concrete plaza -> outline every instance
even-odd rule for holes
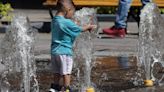
[[[139,32],[138,28],[137,23],[133,21],[129,21],[128,24],[128,33],[125,38],[111,38],[111,37],[107,35],[102,33],[102,28],[105,28],[113,26],[115,16],[111,16],[103,15],[105,16],[99,15],[98,14],[98,18],[101,19],[97,22],[99,22],[100,29],[99,27],[99,34],[97,38],[93,40],[94,46],[95,51],[94,54],[96,57],[111,57],[113,58],[108,58],[109,60],[106,61],[112,62],[114,61],[110,61],[110,59],[115,60],[115,58],[116,58],[121,55],[128,55],[130,58],[131,56],[135,57],[137,56],[138,42],[138,32]],[[41,64],[50,61],[50,51],[51,37],[51,33],[38,33],[36,36],[35,49],[35,53],[36,61],[38,61],[41,67],[37,68],[40,70],[42,70],[43,66],[44,68],[48,68],[47,63],[45,64]],[[14,12],[15,14],[22,13],[23,13],[28,16],[31,22],[31,25],[35,27],[39,27],[43,26],[44,22],[50,22],[51,20],[49,15],[48,10],[15,10]],[[123,92],[162,92],[164,91],[163,86],[159,87],[158,85],[157,87],[147,88],[142,88],[132,89],[124,91],[120,91]],[[3,38],[5,34],[6,33],[0,33],[0,43]],[[121,85],[119,86],[115,83],[112,84],[120,88]],[[112,73],[112,71],[115,72],[115,70],[109,69]],[[106,62],[103,64],[107,64]],[[110,67],[113,65],[109,65]],[[109,92],[111,91],[107,91],[105,92]],[[117,92],[119,91],[115,91],[113,92]],[[115,66],[115,63],[111,63],[114,64]],[[124,70],[123,72],[120,73],[124,73]],[[0,44],[3,45],[3,43]],[[42,91],[45,92],[45,91],[46,90]],[[117,68],[119,67],[114,67]],[[41,62],[43,63],[40,63]]]

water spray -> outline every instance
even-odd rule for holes
[[[0,47],[0,53],[1,55],[0,59],[2,63],[5,67],[6,69],[2,75],[1,84],[2,85],[0,88],[1,92],[39,92],[39,89],[38,82],[36,79],[36,69],[34,55],[34,43],[35,35],[37,31],[32,29],[29,22],[28,18],[22,14],[18,15],[15,15],[12,21],[10,26],[6,32],[5,36],[2,42],[3,43]],[[17,82],[14,84],[9,81],[11,79],[15,79]],[[12,76],[12,78],[9,77]],[[17,85],[16,87],[14,86]]]
[[[140,21],[139,41],[139,61],[138,66],[140,67],[144,67],[146,80],[144,82],[145,86],[149,86],[147,87],[153,86],[156,81],[159,84],[162,80],[164,76],[164,75],[159,79],[155,78],[153,74],[154,71],[153,68],[156,62],[160,63],[163,66],[164,61],[162,57],[162,55],[164,55],[163,51],[164,43],[164,28],[163,24],[164,24],[163,20],[164,20],[160,13],[158,8],[156,4],[152,3],[152,1],[153,0],[149,0],[151,1],[151,3],[146,4],[144,8],[141,10]]]
[[[78,72],[82,72],[85,73],[79,77],[81,77],[82,76],[83,78],[82,82],[79,84],[81,87],[82,92],[94,92],[94,88],[92,86],[91,81],[91,77],[90,79],[91,75],[92,64],[93,56],[93,42],[92,40],[97,37],[98,31],[97,29],[93,29],[95,30],[90,32],[89,31],[81,33],[79,37],[76,39],[74,53],[75,51],[75,57],[79,57],[78,62],[80,62],[80,63],[76,65],[79,65],[83,66],[83,69],[77,69],[81,71]],[[97,23],[96,12],[94,8],[82,8],[82,9],[76,12],[75,15],[75,20],[79,22],[77,23],[81,26],[88,25],[88,24],[92,24],[97,25]],[[76,66],[78,67],[80,66]]]

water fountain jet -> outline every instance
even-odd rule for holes
[[[93,90],[91,80],[91,72],[93,61],[92,63],[93,59],[93,41],[92,41],[96,36],[97,38],[97,29],[93,29],[95,30],[91,32],[86,31],[88,32],[84,32],[76,39],[75,46],[75,58],[81,58],[77,60],[79,61],[76,60],[78,59],[74,60],[76,61],[76,65],[78,68],[80,66],[77,66],[78,65],[84,66],[83,67],[83,69],[78,69],[79,71],[79,75],[77,77],[79,78],[79,82],[81,80],[80,84],[78,84],[82,87],[80,87],[81,91],[79,92],[85,92],[88,90],[91,90],[87,92],[93,92]],[[96,12],[94,8],[84,8],[80,10],[75,13],[75,20],[78,21],[78,22],[81,26],[89,24],[93,24],[97,25],[97,23]],[[86,91],[84,91],[85,89]],[[83,78],[80,78],[81,77]]]
[[[158,72],[154,70],[154,65],[157,63],[161,63],[162,67],[164,66],[164,59],[163,57],[164,53],[163,49],[164,45],[164,20],[160,13],[160,12],[156,4],[152,3],[148,3],[142,10],[141,13],[140,18],[140,22],[139,39],[139,55],[138,59],[139,59],[138,65],[140,68],[143,67],[145,67],[144,68],[146,83],[153,85],[153,84],[149,82],[153,81],[157,81],[155,82],[160,83],[162,80],[164,76],[164,75],[160,76],[162,77],[158,79],[155,77],[154,76],[153,72]]]
[[[15,15],[12,21],[10,26],[7,31],[3,40],[1,43],[2,43],[0,50],[0,57],[1,63],[5,68],[4,67],[4,72],[1,77],[1,87],[0,85],[1,92],[39,92],[38,81],[37,83],[36,76],[36,69],[34,55],[34,42],[36,31],[31,28],[29,22],[28,18],[23,15]],[[12,75],[12,79],[11,77]]]

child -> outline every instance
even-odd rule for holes
[[[54,82],[51,86],[51,88],[49,92],[64,91],[69,90],[69,92],[71,92],[70,85],[71,74],[73,63],[72,54],[73,56],[72,46],[75,39],[79,34],[80,32],[85,31],[91,30],[97,26],[93,25],[88,25],[81,27],[80,27],[77,25],[71,20],[74,14],[75,10],[74,4],[73,4],[72,0],[58,0],[57,5],[57,12],[55,17],[53,18],[52,23],[52,36],[51,53],[51,61],[52,69],[54,73]],[[63,86],[59,85],[59,81],[62,77],[63,79]]]

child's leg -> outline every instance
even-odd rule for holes
[[[54,74],[54,82],[55,83],[51,84],[51,88],[56,89],[54,90],[60,91],[62,87],[61,85],[60,87],[60,78],[61,78],[60,74],[56,74],[58,73]]]
[[[71,92],[70,86],[71,74],[73,65],[73,61],[72,56],[62,55],[61,58],[62,64],[61,65],[62,69],[61,67],[62,73],[61,73],[63,76],[62,75],[63,79],[63,86],[62,91],[66,91],[66,89],[70,90],[68,91]]]
[[[70,81],[73,64],[73,61],[72,56],[62,55],[60,56],[61,60],[61,68],[62,72],[61,73],[63,76],[63,82],[64,86],[70,86]]]
[[[60,74],[56,74],[58,73],[54,74],[54,84],[59,84],[60,82],[60,76],[61,78]]]
[[[63,77],[64,86],[66,87],[69,87],[70,85],[71,75],[69,74],[65,75]]]
[[[59,85],[61,77],[62,77],[60,74],[60,61],[61,63],[60,56],[58,55],[52,55],[51,58],[51,64],[52,72],[54,72],[53,77],[54,75],[54,77],[53,81],[51,85],[51,89],[54,89],[60,91],[61,90],[61,86]]]
[[[65,74],[67,75],[63,75],[63,83],[62,92],[66,92],[64,91],[69,90],[69,92],[72,92],[70,88],[70,84],[71,76],[70,74]]]

